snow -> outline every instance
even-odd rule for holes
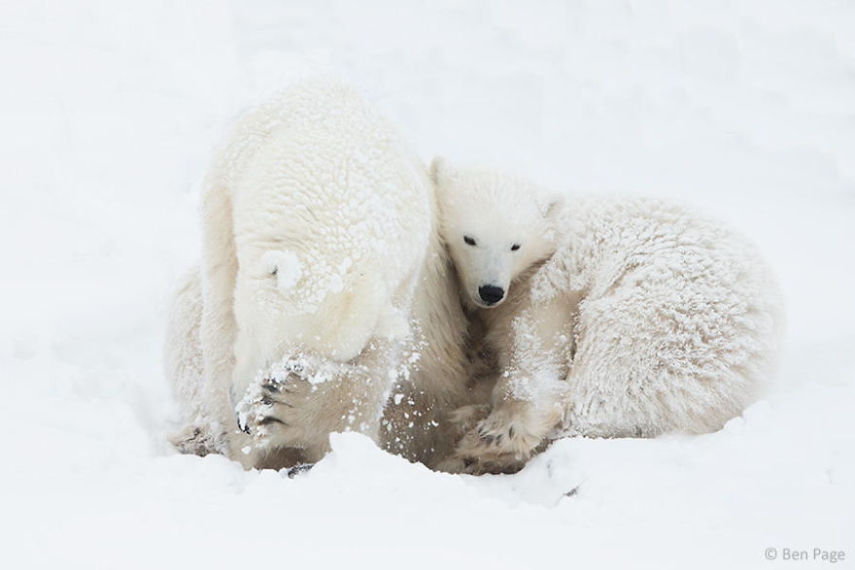
[[[214,1],[111,3],[81,0],[67,3],[0,3],[0,59],[5,83],[0,93],[0,232],[4,270],[0,284],[0,363],[4,384],[0,523],[3,527],[2,567],[121,568],[238,568],[246,566],[449,567],[755,568],[784,566],[783,548],[809,551],[801,567],[820,567],[812,548],[846,551],[835,567],[855,567],[855,317],[855,224],[855,8],[850,3],[781,1],[631,2],[456,3]],[[198,184],[219,135],[237,111],[300,74],[333,73],[356,85],[393,121],[426,161],[436,154],[506,167],[556,189],[675,197],[742,230],[756,241],[778,274],[788,301],[788,340],[780,372],[768,396],[716,434],[637,440],[563,440],[514,476],[467,477],[437,474],[379,451],[368,439],[350,433],[333,437],[333,452],[308,473],[245,472],[221,456],[181,457],[165,441],[178,415],[160,366],[168,296],[179,276],[199,257]],[[765,560],[766,548],[777,548],[778,562]]]

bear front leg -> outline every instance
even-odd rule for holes
[[[457,471],[472,473],[513,472],[520,469],[531,456],[545,445],[546,438],[563,419],[568,389],[566,381],[572,358],[572,298],[557,296],[537,304],[526,299],[522,307],[509,317],[509,325],[494,325],[501,335],[493,335],[490,341],[497,353],[501,370],[492,393],[492,408],[489,415],[463,436],[457,446],[452,463],[456,463]]]
[[[562,419],[564,407],[562,402],[560,386],[555,386],[552,394],[537,401],[520,399],[513,397],[503,399],[495,404],[488,416],[480,421],[460,439],[453,457],[442,465],[443,470],[476,474],[487,473],[512,473],[518,471],[532,455],[542,447],[548,435]]]
[[[246,396],[236,408],[239,426],[250,436],[254,448],[273,450],[285,447],[302,449],[305,461],[316,462],[329,450],[329,434],[333,432],[356,431],[376,439],[383,406],[394,378],[394,347],[387,343],[373,341],[356,360],[348,363],[338,363],[313,355],[303,355],[283,361],[272,374],[265,375],[248,390]]]

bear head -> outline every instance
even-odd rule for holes
[[[555,248],[555,221],[562,202],[560,198],[522,179],[488,169],[450,167],[442,158],[436,158],[431,167],[431,174],[435,185],[440,217],[440,231],[458,275],[464,302],[479,308],[494,308],[504,301],[513,282],[528,269],[551,255]]]

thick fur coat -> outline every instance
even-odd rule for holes
[[[200,271],[188,274],[175,296],[168,330],[165,363],[188,424],[172,439],[181,450],[194,453],[222,452],[250,467],[279,467],[316,460],[326,451],[330,431],[358,430],[377,439],[386,449],[431,465],[451,451],[441,425],[449,411],[484,397],[471,384],[466,351],[467,320],[460,305],[457,283],[441,238],[433,188],[424,165],[409,154],[401,140],[357,95],[339,85],[305,84],[246,114],[232,131],[206,179],[203,198],[203,257]]]
[[[203,194],[203,247],[199,336],[204,380],[196,391],[202,402],[193,406],[208,438],[222,442],[227,453],[253,467],[280,448],[300,448],[310,461],[326,449],[328,432],[354,429],[376,436],[380,413],[394,379],[387,371],[397,360],[408,332],[413,292],[421,271],[431,229],[430,183],[423,168],[384,121],[347,88],[329,83],[310,83],[295,87],[242,117],[232,130],[205,179]],[[196,360],[182,344],[181,325],[176,325],[179,334],[166,361]],[[257,401],[245,399],[253,383],[265,384],[277,392],[265,394]],[[236,430],[234,405],[244,403],[244,431]],[[201,370],[174,364],[170,369],[181,377]],[[177,308],[178,319],[195,317],[196,309]],[[327,373],[321,381],[313,365],[322,366]],[[341,364],[341,369],[333,374],[327,363]],[[193,335],[194,322],[186,324],[186,335]],[[192,393],[185,385],[179,392]]]
[[[452,169],[440,163],[435,167],[441,206],[453,255],[470,301],[487,327],[486,344],[497,354],[500,371],[489,405],[459,410],[456,420],[473,425],[444,468],[474,472],[515,470],[550,438],[568,435],[599,437],[647,437],[673,431],[701,433],[719,429],[755,399],[772,373],[781,325],[780,297],[776,284],[754,247],[730,230],[660,200],[597,198],[556,201],[551,195],[519,179],[484,171]],[[484,284],[506,289],[502,299],[487,306],[477,293]],[[506,207],[528,199],[530,207]]]

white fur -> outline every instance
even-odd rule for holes
[[[489,414],[464,436],[446,468],[473,472],[515,470],[551,436],[578,435],[601,437],[653,436],[672,431],[699,433],[716,430],[753,400],[772,371],[781,322],[778,290],[754,248],[730,231],[662,201],[641,199],[579,199],[545,216],[535,205],[550,195],[514,178],[491,173],[441,167],[439,197],[454,232],[479,232],[478,247],[451,249],[465,284],[493,278],[491,258],[511,240],[524,244],[511,272],[509,299],[495,308],[479,310],[488,330],[486,343],[496,351],[501,372],[491,397]],[[554,244],[526,254],[525,243]],[[471,409],[458,417],[471,422],[471,413]]]
[[[258,463],[266,453],[245,454],[247,439],[235,426],[233,404],[242,399],[253,380],[283,358],[296,355],[355,366],[335,382],[289,401],[289,428],[268,440],[267,451],[283,447],[301,448],[312,458],[325,450],[329,430],[357,429],[376,436],[380,412],[393,379],[386,370],[388,358],[365,355],[366,350],[388,353],[393,362],[406,327],[388,325],[410,314],[413,290],[423,263],[431,225],[428,176],[393,132],[358,96],[340,85],[319,82],[300,85],[248,113],[236,124],[206,177],[203,194],[203,244],[200,342],[204,374],[201,397],[204,420],[218,436],[225,436],[227,452],[250,466]],[[392,333],[399,338],[384,341]]]
[[[441,189],[440,210],[442,232],[460,278],[464,301],[476,307],[486,307],[478,292],[480,286],[491,285],[507,291],[513,277],[547,255],[553,246],[554,237],[547,223],[549,213],[556,208],[559,201],[556,196],[550,196],[520,178],[509,178],[487,169],[457,170],[448,168],[442,159],[436,159],[432,167],[434,179]],[[501,225],[491,214],[498,210],[502,211]],[[509,184],[518,191],[512,194],[502,190]],[[474,245],[466,242],[468,238]]]
[[[201,275],[203,296],[186,293],[198,291],[200,274],[191,274],[182,285],[174,304],[167,343],[168,372],[192,424],[173,438],[178,448],[196,453],[220,450],[250,466],[279,466],[317,459],[327,448],[329,432],[355,428],[377,438],[390,451],[430,464],[451,451],[443,442],[441,424],[447,412],[474,400],[465,350],[467,322],[459,303],[457,284],[440,237],[433,191],[424,166],[404,152],[405,146],[359,98],[340,86],[310,85],[292,90],[241,119],[207,177],[204,199],[204,252]],[[254,438],[239,432],[235,418],[236,403],[251,426]],[[393,380],[396,384],[378,435],[377,421]],[[333,381],[307,382],[329,372],[331,362],[339,364]],[[404,352],[396,350],[408,338]]]

